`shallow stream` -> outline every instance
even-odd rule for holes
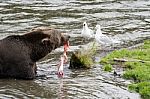
[[[68,33],[71,35],[70,43],[71,43],[70,49],[69,51],[70,53],[80,48],[79,46],[87,44],[82,42],[80,35],[82,27],[82,22],[86,21],[91,29],[95,29],[94,28],[96,24],[100,24],[102,28],[103,33],[113,37],[120,40],[124,42],[126,46],[134,45],[141,42],[146,39],[150,39],[150,0],[0,0],[0,37],[1,39],[7,36],[17,34],[22,34],[30,30],[31,28],[39,26],[50,26],[52,27]],[[45,75],[44,77],[40,77],[34,80],[28,81],[23,80],[5,79],[0,79],[0,98],[5,99],[26,99],[30,98],[41,99],[47,98],[45,99],[140,99],[140,95],[136,93],[132,93],[127,90],[127,85],[130,81],[125,80],[120,77],[114,77],[112,73],[107,73],[101,70],[102,65],[96,64],[92,69],[86,70],[72,70],[68,69],[69,64],[64,65],[64,70],[65,74],[63,79],[59,79],[56,74],[57,69],[57,65],[59,61],[59,57],[63,50],[63,47],[57,49],[51,53],[39,62],[37,63],[38,67],[38,75]],[[104,51],[102,52],[97,52],[95,58],[98,62],[102,56],[108,53]],[[124,47],[124,45],[120,45],[119,48]]]

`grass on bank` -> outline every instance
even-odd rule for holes
[[[150,95],[150,41],[145,41],[143,45],[138,48],[134,49],[126,49],[116,50],[111,53],[105,57],[101,59],[100,63],[106,65],[121,65],[124,69],[125,67],[125,73],[124,71],[123,77],[127,79],[131,79],[134,80],[134,84],[131,84],[127,87],[131,90],[133,90],[141,94],[142,98],[145,99],[149,99]],[[121,59],[126,59],[127,61],[121,63],[117,61],[114,61],[114,58]]]
[[[105,71],[110,72],[112,71],[112,65],[110,64],[105,64],[103,67],[104,72]]]

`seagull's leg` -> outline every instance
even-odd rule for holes
[[[114,43],[112,43],[112,50],[114,50],[116,46],[116,44]]]
[[[113,44],[113,51],[115,48],[115,44]]]
[[[85,43],[85,38],[82,38],[82,43]]]
[[[102,43],[100,44],[101,50],[103,53],[104,51],[104,45]]]
[[[100,44],[100,48],[102,52],[103,51],[102,44]]]
[[[106,52],[110,46],[108,43],[104,43],[103,50],[104,51]]]

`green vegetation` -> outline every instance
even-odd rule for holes
[[[101,59],[100,63],[103,64],[104,64],[104,68],[106,67],[105,65],[119,65],[123,67],[121,68],[125,68],[125,73],[124,71],[123,77],[127,79],[131,79],[134,80],[135,83],[134,84],[130,84],[128,88],[131,90],[133,90],[141,94],[142,98],[147,99],[149,99],[150,95],[150,41],[145,41],[143,45],[138,48],[134,49],[129,49],[131,50],[126,49],[116,50],[109,54],[105,57]],[[114,61],[114,59],[124,59],[123,61],[117,60],[119,61]]]
[[[104,65],[104,66],[103,70],[106,71],[111,72],[112,70],[112,65],[111,64],[108,64]]]
[[[136,92],[140,93],[143,98],[144,99],[149,99],[150,95],[150,82],[139,82],[141,83],[131,84],[127,87],[131,90],[135,90]]]

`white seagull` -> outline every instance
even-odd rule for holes
[[[96,28],[95,40],[99,43],[103,45],[106,44],[104,45],[109,44],[121,43],[119,42],[121,41],[114,40],[110,37],[109,37],[106,35],[102,34],[101,28],[100,25],[96,25],[95,29]]]
[[[94,32],[90,29],[89,30],[88,26],[86,22],[83,23],[83,28],[81,33],[82,37],[89,39],[93,37],[94,36]]]

